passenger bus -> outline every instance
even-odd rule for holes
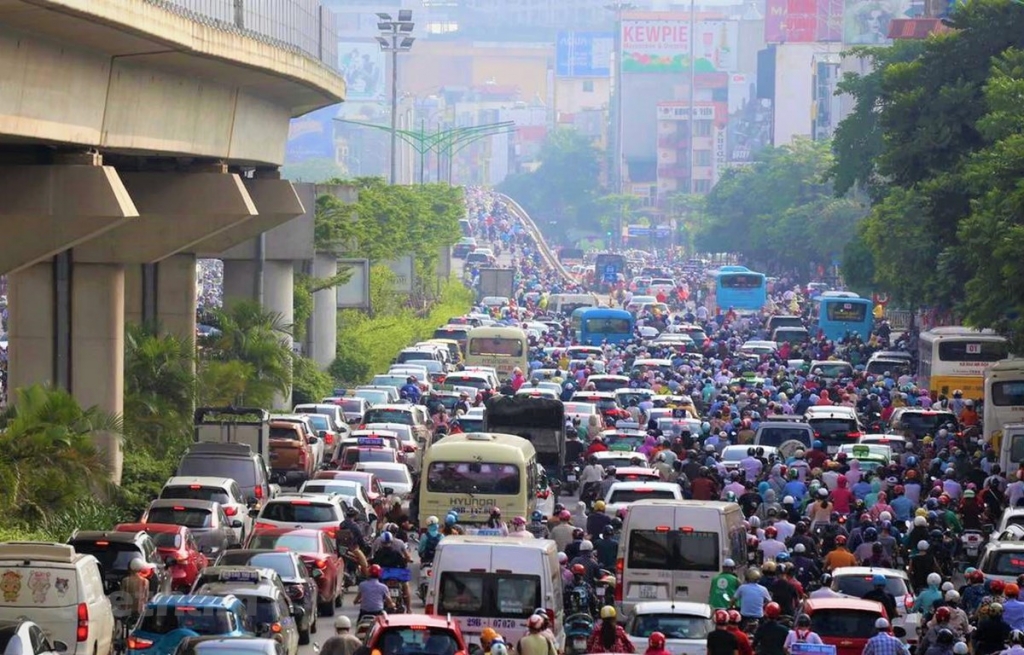
[[[459,524],[479,524],[488,521],[492,507],[498,507],[505,517],[530,516],[536,506],[536,493],[539,480],[536,452],[532,444],[527,440],[517,436],[496,433],[479,432],[450,435],[442,438],[425,451],[420,484],[419,519],[421,525],[425,525],[428,516],[443,517],[453,509],[459,514]]]
[[[962,390],[964,398],[979,400],[984,394],[984,372],[988,365],[1008,357],[1008,345],[1006,339],[990,330],[980,330],[959,326],[940,327],[921,333],[919,343],[918,386],[931,390],[933,395],[943,394],[949,397],[955,389]]]
[[[1024,358],[1011,358],[996,362],[984,370],[984,398],[983,417],[984,430],[983,437],[986,442],[991,442],[998,452],[1004,425],[1024,423]]]
[[[817,327],[829,340],[838,341],[844,338],[847,334],[856,333],[866,341],[873,328],[873,317],[874,303],[870,300],[851,292],[828,291],[821,294],[814,300],[817,305]]]
[[[466,367],[479,366],[493,367],[503,379],[509,377],[517,366],[525,374],[529,369],[529,345],[527,336],[524,330],[514,327],[477,327],[471,329],[467,336],[467,344],[464,362]]]
[[[547,303],[547,310],[552,313],[569,315],[576,309],[583,308],[596,307],[598,303],[595,297],[591,294],[582,294],[560,293],[558,294],[551,294]]]
[[[600,308],[590,308],[583,311],[580,316],[580,326],[576,333],[578,342],[582,345],[601,345],[606,342],[610,344],[616,344],[631,341],[634,337],[635,319],[631,313],[623,309]]]
[[[738,312],[759,312],[766,306],[768,297],[767,292],[766,275],[754,272],[743,266],[722,266],[715,276],[715,303],[717,312],[721,313],[732,309]]]
[[[599,292],[607,292],[611,291],[619,280],[620,274],[624,278],[628,272],[627,263],[626,258],[622,255],[611,253],[603,253],[597,255],[595,259],[595,267],[593,281],[593,288]]]

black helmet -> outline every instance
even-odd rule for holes
[[[938,631],[937,638],[937,642],[941,644],[949,644],[953,643],[954,638],[954,634],[951,630],[947,628],[943,628]]]

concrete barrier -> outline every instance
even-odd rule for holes
[[[511,198],[503,194],[498,194],[514,216],[518,218],[520,222],[536,243],[543,259],[547,262],[550,267],[557,272],[564,282],[574,282],[573,276],[564,267],[548,246],[541,232],[523,208]]]

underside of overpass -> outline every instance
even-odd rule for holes
[[[344,100],[344,82],[331,63],[336,43],[330,16],[315,0],[278,0],[282,7],[316,7],[316,20],[283,32],[308,37],[289,42],[250,30],[242,22],[249,14],[237,13],[239,24],[192,13],[188,6],[215,7],[217,2],[193,0],[0,0],[0,271],[9,277],[9,389],[45,382],[70,390],[83,406],[118,414],[122,411],[124,319],[154,321],[166,331],[194,339],[196,302],[195,255],[217,256],[305,213],[303,204],[292,185],[279,177],[291,118]],[[116,435],[105,435],[99,440],[114,480],[120,479],[121,459]],[[291,295],[268,304],[268,309],[291,311]],[[238,9],[251,0],[217,0]]]

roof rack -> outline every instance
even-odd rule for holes
[[[10,542],[0,543],[0,560],[47,561],[52,562],[73,563],[77,555],[75,549],[70,545],[51,542]]]

